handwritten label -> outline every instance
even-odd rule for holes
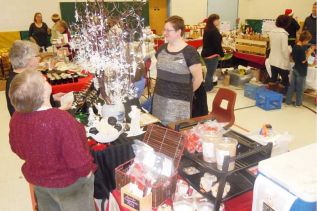
[[[141,209],[140,208],[140,204],[139,200],[136,199],[126,194],[124,194],[124,204],[125,204],[131,207],[132,208],[136,209],[137,210]]]

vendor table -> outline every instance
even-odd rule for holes
[[[201,46],[203,45],[203,41],[201,37],[200,39],[191,39],[185,40],[186,43],[191,46],[195,47],[197,49]],[[157,39],[156,41],[155,39],[155,43],[157,46],[156,45],[155,50],[158,50],[160,46],[164,44],[165,43],[164,39]]]
[[[106,199],[109,197],[109,193],[116,188],[115,177],[115,168],[120,165],[128,161],[134,157],[133,150],[131,146],[134,139],[142,139],[142,136],[138,137],[133,137],[127,138],[125,134],[122,134],[117,140],[111,143],[105,150],[101,151],[91,151],[94,161],[98,167],[95,173],[95,184],[94,197],[97,199]]]
[[[250,191],[243,194],[225,202],[224,204],[225,206],[225,210],[228,211],[251,211],[252,207],[252,203],[253,193],[254,192]],[[112,193],[114,197],[118,203],[120,208],[120,211],[129,211],[129,209],[127,209],[121,206],[121,196],[119,191],[117,190],[116,190],[112,192]],[[171,200],[167,200],[165,203],[168,205],[172,205],[172,201]]]
[[[309,66],[308,69],[306,79],[306,88],[309,89],[317,90],[317,66]]]
[[[67,93],[73,91],[78,92],[83,90],[87,88],[90,84],[93,78],[93,75],[89,73],[88,72],[88,76],[83,78],[79,78],[78,82],[72,83],[62,84],[56,85],[52,85],[52,94],[61,93],[59,92]]]
[[[263,56],[254,55],[242,53],[240,52],[234,52],[234,57],[244,60],[245,60],[251,63],[250,67],[251,65],[252,67],[252,63],[260,66],[263,67],[265,66],[265,62],[266,58]]]

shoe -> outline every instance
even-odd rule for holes
[[[295,104],[296,109],[297,108],[300,108],[301,106],[302,105],[297,105]]]

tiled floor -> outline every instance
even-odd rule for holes
[[[270,111],[268,112],[256,107],[249,107],[255,105],[255,102],[243,96],[243,90],[231,87],[238,93],[236,108],[236,124],[251,131],[257,131],[264,123],[270,123],[277,131],[287,131],[294,135],[294,139],[290,146],[290,150],[315,142],[317,137],[316,132],[316,113],[304,107],[300,108],[296,108],[291,106],[287,107],[283,106],[282,110]],[[21,170],[22,161],[11,151],[8,141],[8,131],[9,115],[7,111],[4,92],[0,92],[0,147],[0,211],[32,211],[28,184],[24,179]],[[313,99],[305,98],[304,104],[316,111],[316,107],[313,102]],[[215,93],[208,93],[208,100],[209,108],[211,108],[211,103]],[[240,132],[246,132],[236,127],[232,127]]]

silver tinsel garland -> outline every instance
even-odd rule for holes
[[[139,67],[143,67],[144,61],[144,53],[143,49],[147,38],[144,27],[144,19],[141,17],[142,7],[147,1],[134,1],[125,5],[123,9],[118,7],[118,3],[111,2],[112,8],[106,6],[103,0],[95,0],[80,3],[76,2],[75,15],[76,22],[71,25],[72,37],[70,44],[71,48],[75,51],[75,56],[74,61],[86,70],[92,73],[97,77],[98,85],[100,89],[102,97],[108,105],[135,96],[135,90],[133,86],[133,82],[135,74]]]

